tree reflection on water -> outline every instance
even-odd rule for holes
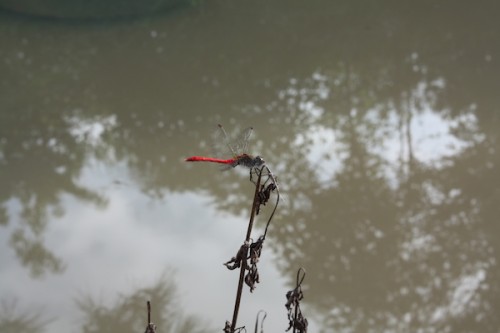
[[[24,312],[18,310],[17,301],[15,300],[10,300],[2,299],[0,303],[0,332],[36,333],[44,331],[45,327],[50,320],[44,319],[41,313],[38,311],[30,309]]]
[[[64,214],[64,208],[60,202],[65,194],[102,207],[106,205],[106,200],[94,190],[77,183],[89,151],[98,152],[98,147],[92,147],[90,151],[91,137],[84,140],[73,130],[74,126],[64,112],[46,112],[32,112],[19,117],[7,112],[1,115],[0,132],[2,134],[0,174],[0,197],[4,217],[3,224],[7,225],[11,219],[16,222],[10,240],[10,244],[23,265],[28,267],[32,276],[39,277],[45,273],[61,273],[64,269],[64,263],[45,246],[43,235],[50,220]],[[11,213],[7,214],[6,203],[10,203]]]
[[[152,306],[151,317],[151,321],[157,326],[157,330],[162,332],[199,333],[214,331],[208,329],[199,319],[193,316],[187,316],[182,313],[178,305],[178,300],[175,293],[175,285],[164,276],[150,287],[141,288],[133,292],[118,296],[118,299],[114,305],[110,307],[99,304],[89,296],[80,297],[76,302],[80,310],[84,315],[84,323],[81,331],[86,333],[99,332],[141,332],[145,329],[147,322],[146,300],[150,300]]]
[[[301,198],[300,193],[308,193],[306,201],[298,199],[286,221],[273,232],[278,241],[275,245],[281,257],[282,270],[289,272],[301,265],[314,273],[306,282],[310,288],[312,308],[319,314],[326,327],[371,331],[377,327],[397,331],[406,331],[416,327],[426,332],[459,331],[475,322],[484,322],[487,327],[497,327],[499,322],[494,314],[499,305],[496,295],[498,271],[494,260],[498,255],[498,242],[491,236],[499,231],[494,217],[498,215],[498,160],[496,131],[488,131],[488,113],[482,115],[467,109],[456,114],[438,107],[444,87],[426,83],[382,104],[376,94],[360,100],[358,96],[370,96],[370,91],[364,92],[361,84],[349,83],[351,91],[335,89],[334,82],[342,82],[340,78],[316,74],[300,82],[295,79],[281,96],[287,107],[310,115],[299,124],[310,123],[316,129],[320,123],[323,130],[302,134],[300,140],[295,140],[293,151],[311,155],[308,163],[294,163],[298,155],[290,154],[284,164],[293,170],[292,185],[287,186],[289,198]],[[317,137],[333,131],[334,142]],[[433,122],[424,123],[429,111],[433,110]],[[417,131],[419,122],[425,124],[424,136]],[[314,144],[322,140],[328,144],[320,146]],[[329,168],[321,167],[335,159]],[[329,172],[325,178],[318,170]],[[322,112],[331,108],[336,112]]]

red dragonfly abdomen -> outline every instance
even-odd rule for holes
[[[237,161],[234,159],[221,159],[208,157],[198,156],[194,156],[187,158],[186,161],[195,162],[208,162],[224,164],[233,164]]]

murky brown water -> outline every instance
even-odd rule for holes
[[[305,267],[303,314],[310,320],[310,332],[500,332],[500,271],[497,260],[500,256],[500,181],[498,144],[500,123],[500,56],[498,4],[472,5],[464,1],[424,2],[417,5],[388,1],[360,5],[327,1],[218,1],[202,2],[148,18],[110,21],[56,21],[2,12],[0,16],[0,332],[128,332],[144,330],[146,319],[145,300],[152,299],[154,321],[163,332],[220,331],[225,321],[231,319],[238,274],[220,265],[232,257],[244,238],[252,188],[245,171],[220,173],[210,165],[187,165],[182,158],[209,151],[209,138],[217,122],[237,131],[251,124],[256,130],[251,150],[262,155],[278,176],[286,200],[272,224],[260,263],[261,282],[252,295],[245,290],[239,323],[252,331],[257,311],[266,310],[265,332],[283,332],[287,327],[285,293],[294,287],[297,268]]]

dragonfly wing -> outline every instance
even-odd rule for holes
[[[213,156],[220,157],[227,157],[225,158],[236,156],[235,152],[233,151],[227,134],[223,127],[219,124],[217,128],[214,132],[212,136],[212,152]]]
[[[223,158],[233,157],[233,158],[247,152],[248,147],[248,143],[253,131],[252,127],[247,128],[241,132],[239,136],[235,137],[234,142],[228,135],[223,126],[219,124],[218,127],[213,136],[212,153],[214,157],[225,157]]]
[[[232,150],[236,152],[237,156],[248,152],[248,144],[251,136],[253,132],[253,127],[249,127],[245,129],[244,129],[231,146]]]
[[[226,165],[221,165],[219,168],[220,171],[223,172],[230,170],[234,168],[232,165],[228,164]]]

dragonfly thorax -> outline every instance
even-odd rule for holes
[[[236,162],[234,166],[241,165],[250,168],[259,167],[265,164],[265,161],[259,156],[253,157],[247,154],[243,154],[238,156],[235,160]]]

